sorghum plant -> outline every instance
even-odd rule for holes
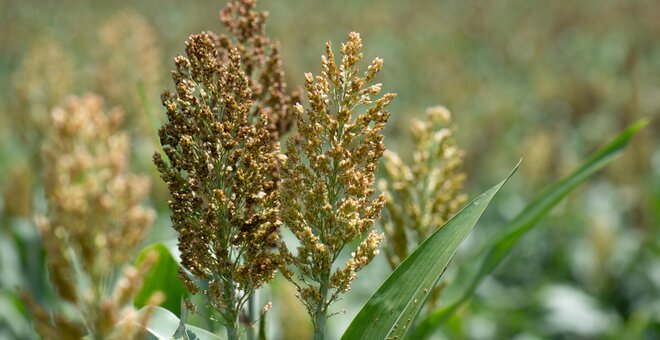
[[[414,119],[411,125],[411,132],[415,148],[411,166],[405,164],[397,154],[388,150],[384,155],[384,178],[379,181],[379,188],[386,195],[385,216],[382,220],[382,227],[388,241],[384,248],[387,260],[393,270],[422,242],[456,213],[467,198],[461,191],[466,177],[461,168],[465,152],[457,146],[450,126],[451,114],[445,107],[437,106],[427,109],[425,121]],[[429,306],[433,307],[438,291],[434,290],[428,300]]]
[[[147,100],[150,105],[153,97],[156,101],[161,88],[161,74],[162,70],[161,53],[156,36],[155,30],[146,19],[137,12],[129,11],[120,11],[108,19],[99,29],[97,36],[100,44],[95,53],[98,65],[96,71],[96,88],[110,103],[120,105],[125,108],[128,113],[124,124],[131,133],[133,138],[144,137],[144,131],[150,131],[143,101]],[[140,88],[144,93],[145,98],[141,98]]]
[[[12,81],[15,94],[15,101],[10,121],[13,125],[14,129],[30,157],[31,163],[36,167],[40,161],[40,146],[46,133],[50,127],[48,116],[53,108],[71,91],[72,85],[71,77],[74,67],[65,47],[52,36],[43,36],[36,39],[17,71],[12,76]]]
[[[265,34],[265,24],[268,13],[256,11],[256,0],[239,0],[229,2],[220,14],[220,18],[230,35],[220,35],[217,42],[220,47],[220,58],[227,59],[230,50],[237,49],[242,59],[242,69],[248,78],[251,91],[253,104],[249,113],[250,122],[254,123],[263,111],[268,120],[268,128],[274,143],[279,143],[279,137],[290,129],[294,119],[293,105],[301,100],[297,91],[292,95],[288,95],[284,72],[281,59],[279,42],[270,40]]]
[[[218,39],[209,32],[190,36],[186,44],[186,55],[175,58],[176,68],[173,76],[177,93],[164,92],[162,99],[167,111],[168,122],[160,129],[160,138],[168,163],[156,152],[154,160],[172,195],[170,206],[174,228],[178,231],[182,270],[180,276],[191,293],[203,293],[208,301],[222,316],[229,339],[237,339],[239,335],[239,318],[244,305],[256,289],[272,278],[280,262],[273,252],[279,238],[279,197],[272,175],[278,171],[279,147],[272,142],[266,110],[258,110],[253,124],[249,117],[254,107],[252,91],[237,48],[226,52],[218,43]]]
[[[230,1],[219,17],[230,34],[217,36],[210,32],[191,36],[187,42],[186,55],[175,59],[177,69],[174,74],[177,93],[163,93],[163,102],[167,110],[168,122],[160,131],[160,138],[169,162],[156,155],[155,161],[172,194],[170,205],[174,227],[179,233],[179,247],[182,253],[182,265],[190,273],[180,272],[191,293],[204,293],[209,303],[222,315],[230,339],[239,336],[238,320],[244,305],[258,288],[273,277],[280,260],[273,251],[279,241],[279,147],[279,137],[291,127],[292,103],[299,101],[296,95],[287,96],[278,44],[265,36],[266,13],[256,11],[256,0]]]
[[[323,339],[329,306],[338,299],[340,294],[348,291],[358,271],[368,264],[378,252],[383,236],[373,229],[368,233],[343,267],[333,268],[334,263],[346,246],[369,231],[378,217],[385,201],[382,195],[375,197],[374,181],[379,159],[385,150],[381,133],[389,117],[387,107],[394,95],[389,93],[374,101],[371,97],[378,95],[382,84],[371,84],[383,65],[382,59],[375,59],[363,75],[359,75],[358,63],[362,57],[360,35],[354,32],[349,34],[347,43],[341,45],[341,64],[336,64],[330,43],[326,44],[326,55],[322,57],[322,75],[315,78],[309,72],[305,76],[309,107],[305,110],[300,104],[296,104],[298,134],[288,140],[286,152],[287,157],[282,175],[282,220],[300,243],[296,255],[281,247],[288,265],[297,270],[283,269],[284,276],[296,285],[299,298],[306,307],[313,321],[316,339]]]
[[[33,315],[37,332],[46,339],[79,339],[86,335],[93,339],[128,339],[138,334],[140,328],[134,326],[137,316],[132,307],[132,297],[141,286],[142,277],[138,269],[128,266],[118,279],[116,270],[131,260],[132,252],[144,239],[154,217],[154,212],[141,206],[140,202],[147,195],[150,183],[146,178],[130,174],[128,165],[129,141],[126,135],[118,131],[123,114],[116,109],[107,114],[103,111],[101,97],[89,94],[80,98],[70,97],[64,109],[58,108],[52,111],[51,130],[44,147],[44,183],[48,206],[48,217],[38,218],[38,225],[43,244],[47,252],[47,262],[54,291],[63,303],[74,307],[75,315],[68,317],[62,309],[50,318],[47,311],[37,305],[26,295],[26,300]]]
[[[12,76],[13,100],[12,107],[8,111],[9,120],[3,122],[11,128],[7,130],[13,133],[21,143],[22,150],[27,159],[22,162],[13,162],[11,172],[15,174],[7,177],[12,178],[2,190],[6,205],[5,210],[1,217],[31,216],[34,190],[39,185],[39,174],[33,170],[41,168],[41,158],[40,147],[49,128],[50,120],[48,116],[53,108],[71,91],[72,83],[73,65],[67,51],[61,43],[51,36],[40,36],[33,44],[17,70]]]

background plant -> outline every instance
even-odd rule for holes
[[[48,256],[47,262],[50,279],[61,308],[52,313],[38,306],[29,294],[24,293],[38,333],[46,339],[77,339],[88,335],[91,339],[132,338],[142,329],[134,325],[139,318],[132,306],[132,297],[142,284],[142,270],[155,260],[145,261],[141,270],[128,266],[120,276],[116,271],[129,262],[135,250],[144,239],[154,218],[154,212],[139,205],[149,191],[149,179],[128,172],[129,142],[127,136],[117,131],[123,115],[118,109],[105,113],[101,97],[89,94],[80,98],[72,97],[67,100],[66,107],[53,109],[50,121],[53,128],[49,133],[44,149],[44,180],[49,215],[38,220],[39,232]],[[74,308],[69,313],[65,307]]]
[[[285,75],[280,54],[280,46],[277,40],[273,41],[265,34],[265,26],[268,12],[256,10],[256,0],[229,1],[220,13],[220,19],[228,32],[219,37],[220,52],[226,56],[230,50],[236,49],[242,60],[242,67],[248,78],[252,95],[253,105],[250,111],[250,123],[262,114],[268,119],[268,128],[274,143],[278,142],[280,137],[290,130],[294,116],[292,105],[300,100],[297,91],[291,95],[287,93],[287,88]]]
[[[450,126],[451,114],[446,108],[439,106],[426,109],[426,120],[413,120],[411,124],[411,132],[414,142],[414,150],[411,165],[406,165],[396,153],[389,151],[385,152],[383,179],[379,183],[379,189],[383,191],[386,198],[385,209],[386,213],[381,223],[388,242],[385,247],[386,258],[392,270],[396,269],[410,253],[455,214],[468,198],[461,192],[466,176],[461,169],[465,152],[457,146]],[[429,310],[435,309],[441,287],[435,287],[428,299]]]

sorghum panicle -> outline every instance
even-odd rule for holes
[[[79,98],[70,96],[65,107],[52,110],[51,131],[44,145],[44,183],[48,206],[48,217],[38,218],[38,225],[44,247],[48,255],[47,260],[51,282],[58,297],[63,301],[73,305],[78,313],[77,319],[66,319],[63,313],[56,313],[52,324],[47,313],[26,296],[27,303],[34,316],[36,329],[45,339],[58,339],[79,338],[88,334],[92,339],[130,338],[139,331],[131,322],[117,323],[127,317],[135,317],[131,298],[141,286],[142,278],[141,271],[129,265],[116,281],[116,269],[125,266],[132,258],[133,252],[144,239],[155,216],[154,212],[139,205],[149,191],[149,179],[129,173],[129,141],[127,135],[118,131],[123,114],[117,109],[105,114],[100,97],[89,94]],[[146,261],[147,267],[154,260]]]
[[[279,147],[270,140],[269,119],[265,110],[256,111],[255,121],[251,122],[249,117],[254,107],[252,90],[237,48],[225,52],[212,32],[190,36],[186,44],[186,55],[175,58],[176,69],[173,73],[176,93],[164,92],[161,99],[167,110],[168,122],[160,129],[160,138],[167,161],[157,152],[153,158],[172,195],[170,206],[174,228],[178,231],[182,267],[192,275],[192,280],[183,270],[180,275],[192,293],[203,293],[222,316],[229,330],[236,331],[238,318],[244,304],[254,291],[273,277],[280,260],[273,252],[279,239],[279,198],[276,183],[271,176],[279,167]]]
[[[384,248],[387,260],[393,270],[422,242],[454,215],[467,199],[462,190],[466,175],[461,170],[465,152],[457,146],[450,127],[451,113],[441,105],[426,110],[426,121],[412,119],[411,131],[415,148],[411,165],[406,165],[396,153],[387,150],[384,155],[384,178],[379,181],[379,188],[386,196],[385,212],[382,224],[388,242]],[[434,305],[439,290],[434,290],[429,299],[429,304]]]
[[[222,35],[218,37],[218,42],[222,49],[225,59],[230,50],[237,49],[242,58],[242,69],[248,77],[253,104],[249,115],[251,122],[263,112],[268,119],[268,129],[274,142],[279,142],[280,137],[291,129],[294,117],[293,104],[300,102],[300,94],[296,90],[291,96],[287,92],[287,86],[280,54],[280,46],[278,41],[272,41],[265,35],[265,24],[268,13],[256,11],[256,0],[238,0],[229,2],[220,14],[220,18],[230,35]]]
[[[60,101],[70,93],[73,85],[71,78],[74,67],[65,47],[52,36],[43,36],[36,39],[28,53],[23,59],[19,68],[12,76],[12,82],[15,92],[14,105],[10,111],[12,117],[8,121],[14,125],[13,130],[26,148],[33,166],[37,167],[40,163],[40,146],[49,128],[49,114],[54,107],[60,104]]]
[[[377,253],[383,236],[371,228],[385,203],[384,195],[375,196],[374,180],[379,159],[385,150],[382,131],[390,115],[386,108],[395,94],[388,93],[377,99],[373,99],[381,90],[381,84],[371,84],[383,65],[382,59],[375,59],[364,74],[359,74],[357,63],[362,57],[360,35],[350,32],[347,43],[341,45],[341,62],[337,65],[330,44],[326,44],[326,55],[322,57],[322,72],[320,76],[305,75],[309,107],[305,110],[300,104],[296,105],[298,135],[288,140],[286,152],[287,159],[283,168],[282,203],[282,220],[300,242],[295,255],[283,246],[281,252],[286,255],[288,265],[297,270],[283,269],[284,276],[297,286],[299,297],[312,317],[317,334],[323,329],[329,305],[337,300],[340,294],[348,291],[358,271],[369,263]],[[333,269],[333,265],[346,245],[368,233],[343,267]]]
[[[130,114],[126,116],[124,125],[131,132],[133,137],[143,137],[146,131],[151,131],[148,122],[144,104],[141,100],[148,100],[151,105],[151,98],[157,99],[161,86],[161,73],[162,69],[161,54],[157,39],[155,30],[145,18],[136,12],[128,11],[120,11],[108,19],[99,29],[97,34],[100,43],[95,55],[98,62],[96,74],[97,89],[111,104],[120,105]]]

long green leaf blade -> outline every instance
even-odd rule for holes
[[[144,248],[137,257],[136,264],[138,268],[150,252],[155,252],[158,256],[156,261],[145,274],[145,279],[143,285],[134,298],[134,304],[136,308],[141,308],[147,305],[152,295],[159,291],[165,295],[165,300],[159,305],[174,313],[178,313],[181,309],[181,303],[182,297],[188,297],[188,292],[178,276],[178,263],[176,257],[164,243],[155,243]]]
[[[465,280],[456,280],[462,282],[469,282],[457,300],[433,313],[419,324],[412,335],[411,339],[421,339],[428,338],[434,330],[441,326],[456,310],[472,296],[480,284],[504,259],[523,236],[533,228],[535,224],[565,197],[569,193],[619,156],[634,135],[648,123],[648,119],[643,119],[630,126],[612,141],[588,158],[577,170],[546,189],[519,214],[504,227],[504,231],[500,237],[488,245],[488,251],[479,258],[480,264],[474,276]],[[459,272],[459,277],[463,274]]]
[[[388,278],[357,315],[344,334],[342,339],[373,339],[402,338],[410,328],[412,322],[419,311],[424,305],[429,293],[441,276],[461,243],[469,233],[492,199],[502,186],[517,169],[518,164],[507,178],[475,199],[415,249]]]

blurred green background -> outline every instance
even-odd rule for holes
[[[621,1],[607,0],[551,1],[532,0],[304,1],[261,1],[259,7],[270,12],[267,33],[280,40],[289,86],[301,86],[304,71],[318,72],[325,41],[333,41],[336,48],[350,30],[362,33],[366,60],[381,56],[386,62],[380,78],[385,90],[397,93],[386,138],[388,147],[406,156],[409,147],[409,119],[422,116],[426,107],[441,104],[453,111],[458,142],[466,151],[467,192],[472,198],[503,177],[521,156],[523,166],[474,231],[453,264],[496,232],[501,223],[512,217],[545,186],[574,169],[578,162],[637,118],[652,117],[651,125],[638,135],[623,157],[572,195],[534,230],[480,289],[476,297],[436,336],[454,339],[604,339],[660,338],[660,119],[660,0]],[[140,1],[35,1],[0,0],[0,162],[2,198],[0,209],[0,339],[32,337],[13,290],[16,285],[41,294],[43,302],[49,299],[32,216],[46,212],[40,181],[39,143],[47,128],[44,115],[68,95],[92,91],[104,95],[108,106],[120,105],[126,110],[128,127],[134,140],[134,164],[136,171],[153,175],[154,187],[151,203],[160,213],[151,240],[164,240],[173,237],[166,205],[167,193],[151,163],[155,136],[154,127],[165,118],[159,102],[159,92],[171,86],[169,71],[187,36],[205,30],[223,32],[217,15],[224,1],[144,0]],[[352,317],[389,272],[381,258],[359,275],[355,288],[336,308],[348,311],[330,320],[331,339],[339,336]],[[292,320],[300,306],[291,298],[283,281],[271,289],[275,307],[269,321],[274,336],[287,340],[306,330]]]

